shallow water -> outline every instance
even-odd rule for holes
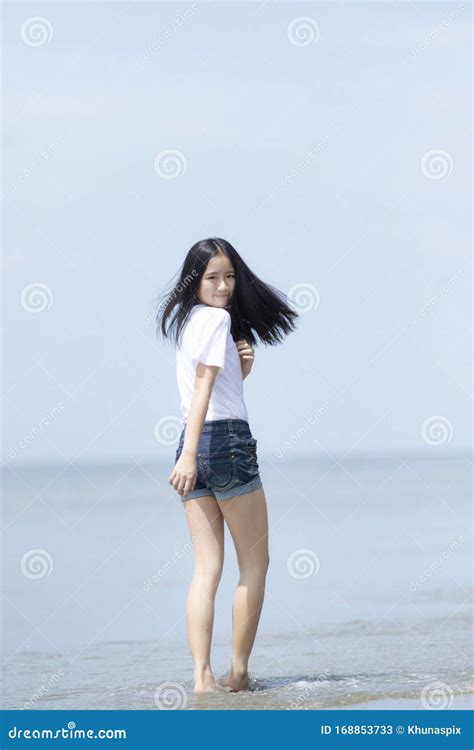
[[[269,509],[271,562],[262,617],[250,664],[251,691],[194,696],[191,664],[187,644],[183,605],[192,571],[192,555],[180,499],[167,485],[168,466],[148,465],[25,469],[5,472],[3,519],[3,707],[47,709],[271,709],[472,707],[471,583],[469,542],[471,462],[467,456],[435,461],[402,457],[334,462],[296,461],[282,463],[258,457]],[[223,677],[230,661],[231,603],[238,572],[231,537],[226,531],[225,571],[217,594],[212,657],[216,677]],[[40,574],[31,561],[31,550],[38,550]]]

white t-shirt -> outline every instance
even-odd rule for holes
[[[197,304],[191,310],[181,333],[180,342],[176,349],[177,382],[181,400],[182,421],[184,426],[188,416],[194,389],[196,368],[199,361],[207,365],[214,365],[219,368],[213,386],[205,419],[207,421],[228,418],[239,418],[248,421],[248,415],[244,401],[242,373],[239,353],[231,334],[231,317],[227,310],[203,304]]]

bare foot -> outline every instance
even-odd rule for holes
[[[210,675],[195,680],[194,693],[197,694],[204,694],[214,692],[228,692],[232,689],[230,687],[222,685],[216,682],[214,677]]]
[[[222,682],[224,686],[229,688],[233,691],[249,690],[249,681],[248,672],[236,672],[231,669]]]

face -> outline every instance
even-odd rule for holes
[[[235,274],[231,263],[227,256],[223,255],[218,255],[211,258],[201,279],[197,294],[200,302],[206,305],[223,308],[228,305],[235,287]]]

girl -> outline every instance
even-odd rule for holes
[[[187,633],[194,666],[194,693],[224,690],[245,690],[249,688],[248,663],[262,609],[267,569],[269,564],[267,507],[257,459],[256,441],[251,432],[241,383],[252,372],[256,335],[266,344],[275,345],[294,328],[298,314],[288,306],[282,293],[261,281],[250,269],[230,243],[220,238],[200,240],[187,253],[178,281],[157,312],[157,324],[164,338],[171,336],[176,345],[177,378],[183,426],[169,483],[181,496],[194,549],[195,568],[187,599]],[[229,528],[236,550],[240,574],[233,604],[232,620],[233,624],[232,658],[229,672],[221,684],[214,679],[210,657],[215,595],[222,573],[224,554],[224,520]]]

